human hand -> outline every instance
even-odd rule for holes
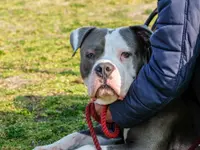
[[[112,119],[111,113],[109,109],[110,108],[108,108],[106,116],[106,120],[108,123],[112,123],[113,122]],[[100,116],[102,111],[103,106],[95,103],[95,109],[98,115]]]

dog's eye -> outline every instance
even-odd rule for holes
[[[94,53],[87,53],[86,56],[88,59],[94,59],[95,55]]]
[[[122,52],[121,56],[124,58],[129,58],[132,54],[129,52]]]

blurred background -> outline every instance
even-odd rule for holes
[[[79,27],[88,26],[106,27],[113,28],[123,26],[138,25],[143,24],[146,19],[156,6],[157,0],[0,0],[0,150],[26,150],[31,149],[37,145],[49,144],[72,132],[87,128],[84,117],[84,110],[88,100],[86,89],[83,84],[79,71],[79,54],[72,58],[72,50],[69,43],[69,36],[71,31]]]

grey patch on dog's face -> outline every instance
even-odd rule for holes
[[[104,51],[105,43],[105,36],[108,30],[109,29],[102,29],[96,28],[90,33],[84,41],[81,47],[81,60],[80,69],[83,80],[84,79],[89,76],[89,75],[96,60],[101,57]],[[93,55],[92,57],[90,56]],[[87,58],[90,57],[92,58]]]
[[[119,30],[120,34],[123,38],[129,47],[132,48],[136,47],[137,43],[136,44],[136,39],[134,38],[136,38],[134,34],[130,29],[131,28],[125,27],[127,28],[122,28]],[[134,54],[134,49],[132,49],[133,51]]]
[[[141,49],[139,43],[138,45],[138,40],[136,34],[128,27],[124,28],[123,28],[119,30],[120,34],[130,49],[132,54],[132,59],[133,57],[132,61],[134,69],[138,73],[141,67],[144,63],[143,61],[142,63],[141,54],[142,50]]]

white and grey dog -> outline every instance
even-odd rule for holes
[[[148,61],[149,55],[149,49],[150,46],[149,39],[152,32],[145,27],[141,26],[132,26],[128,27],[124,27],[113,29],[89,27],[78,28],[71,33],[70,40],[72,47],[75,53],[80,47],[81,53],[81,58],[80,69],[83,80],[88,89],[88,93],[91,98],[96,98],[96,103],[101,104],[110,104],[120,98],[123,99],[141,67]],[[109,139],[104,136],[101,130],[101,125],[95,128],[97,135],[103,150],[113,150],[111,149],[120,150],[124,149],[139,150],[187,150],[192,143],[196,136],[191,123],[187,107],[185,107],[184,102],[178,99],[175,100],[152,118],[130,129],[122,129],[123,131],[122,137],[114,139]],[[49,145],[36,147],[34,150],[62,150],[83,149],[87,150],[91,149],[95,149],[89,131],[83,131],[81,132],[76,132],[66,136],[54,143]]]

